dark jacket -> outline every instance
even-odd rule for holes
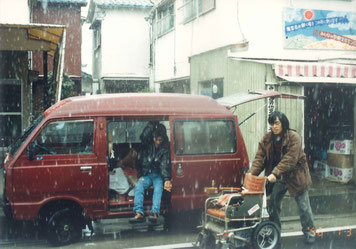
[[[171,181],[171,172],[170,153],[170,149],[169,142],[167,136],[164,137],[164,140],[157,150],[155,152],[155,146],[153,140],[153,136],[152,134],[154,125],[149,124],[142,133],[140,137],[142,144],[138,152],[136,160],[136,167],[139,177],[147,175],[154,172],[159,173],[162,177],[163,181]]]
[[[163,144],[158,148],[156,152],[154,152],[155,146],[153,142],[144,145],[138,153],[137,157],[136,166],[138,172],[138,176],[145,176],[149,174],[154,172],[159,173],[162,177],[163,181],[171,180],[171,174],[170,153],[169,146]]]
[[[258,149],[254,160],[251,167],[248,172],[258,176],[265,168],[265,175],[267,176],[273,173],[277,178],[281,178],[286,182],[290,195],[294,196],[295,195],[304,192],[312,183],[308,165],[306,156],[302,148],[301,140],[297,132],[290,130],[284,133],[282,140],[281,155],[281,160],[273,169],[273,135],[271,131],[266,134],[259,143]]]

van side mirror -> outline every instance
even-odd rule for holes
[[[34,160],[35,155],[36,151],[36,146],[34,141],[30,142],[30,143],[27,149],[27,159],[30,161]]]

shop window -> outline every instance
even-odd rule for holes
[[[223,79],[216,79],[212,80],[204,81],[199,82],[199,91],[201,95],[203,95],[211,97],[215,99],[223,97]]]
[[[38,152],[37,154],[43,155],[50,154],[89,154],[93,152],[93,120],[72,120],[70,121],[60,121],[52,122],[47,125],[36,139],[37,148]]]
[[[232,120],[180,120],[174,122],[174,147],[176,155],[190,155],[213,154],[230,154],[236,152],[236,144],[235,125]]]
[[[205,13],[215,8],[215,0],[184,0],[184,4],[181,8],[183,12],[183,21],[184,23],[188,22]]]
[[[162,9],[158,11],[158,24],[157,22],[158,30],[158,35],[161,36],[167,33],[172,30],[173,30],[174,26],[175,19],[174,10],[174,4],[169,5],[169,6]]]

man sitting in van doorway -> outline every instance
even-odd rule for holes
[[[139,179],[135,187],[134,209],[135,217],[129,219],[130,223],[137,223],[145,221],[143,208],[144,194],[145,190],[151,186],[154,188],[153,193],[152,207],[149,218],[150,222],[156,222],[160,212],[160,206],[163,189],[170,192],[172,188],[171,177],[170,152],[170,148],[165,126],[161,124],[156,124],[150,123],[143,131],[140,137],[142,144],[137,154],[136,163],[136,167]]]

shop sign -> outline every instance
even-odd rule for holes
[[[356,12],[345,12],[339,11],[319,10],[301,9],[293,8],[284,8],[284,24],[285,38],[284,47],[292,49],[319,49],[342,50],[356,50]]]

